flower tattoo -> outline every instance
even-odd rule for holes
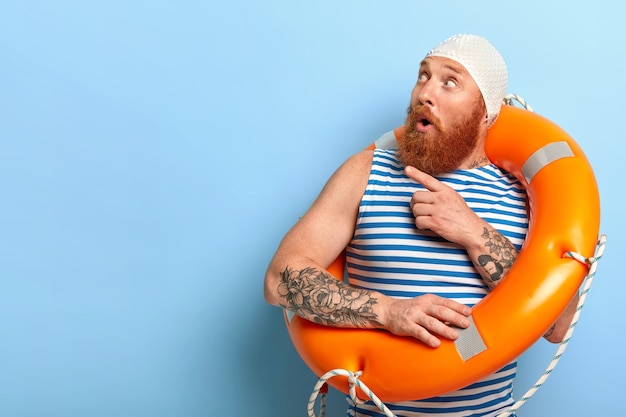
[[[280,295],[284,297],[286,301],[284,307],[295,312],[302,317],[324,325],[350,325],[356,327],[366,327],[368,323],[377,323],[377,316],[373,311],[373,306],[377,301],[372,297],[370,292],[365,290],[357,290],[346,285],[342,282],[327,274],[314,268],[306,268],[299,271],[292,270],[287,267],[281,275],[281,283],[278,289]]]
[[[511,267],[517,255],[517,251],[510,241],[495,231],[490,231],[485,226],[482,236],[486,241],[484,246],[489,249],[489,255],[485,254],[478,256],[478,264],[489,274],[491,282],[495,282],[501,279],[504,275],[505,271]]]

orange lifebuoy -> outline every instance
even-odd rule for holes
[[[381,330],[345,329],[322,326],[296,316],[285,315],[288,331],[296,349],[306,364],[318,376],[337,368],[362,372],[360,378],[382,401],[393,402],[429,398],[462,388],[496,371],[517,357],[542,336],[564,310],[587,275],[587,266],[563,255],[569,251],[592,256],[598,238],[600,219],[600,204],[597,184],[591,167],[581,148],[562,128],[538,114],[511,106],[503,106],[497,122],[489,129],[486,145],[487,155],[494,164],[516,176],[526,187],[530,212],[529,229],[526,239],[515,263],[504,280],[472,309],[473,326],[463,331],[457,341],[443,340],[438,348],[433,349],[412,338],[396,336]],[[341,256],[327,269],[336,277],[344,277],[345,258]],[[346,394],[349,389],[346,377],[333,379],[329,384]],[[402,127],[393,130],[393,135],[400,141],[403,131]]]

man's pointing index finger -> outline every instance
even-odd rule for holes
[[[440,181],[428,174],[412,166],[406,166],[404,170],[405,174],[410,178],[421,184],[430,191],[436,191],[441,189],[443,185]]]

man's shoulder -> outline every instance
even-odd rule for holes
[[[361,173],[359,174],[369,173],[370,168],[374,157],[374,150],[367,149],[354,154],[349,158],[348,158],[344,164],[344,166],[355,173]]]

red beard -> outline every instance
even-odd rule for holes
[[[478,141],[480,126],[483,122],[482,115],[484,111],[480,106],[476,106],[473,112],[463,119],[443,130],[440,120],[435,117],[427,106],[421,106],[413,107],[409,106],[405,126],[405,133],[398,147],[399,160],[406,166],[413,166],[433,176],[453,171],[459,168],[461,164],[473,151]],[[428,119],[434,128],[427,133],[417,131],[417,123],[424,118]]]

